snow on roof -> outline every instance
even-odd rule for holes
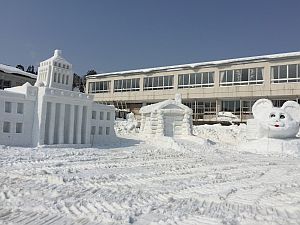
[[[35,79],[37,79],[37,75],[26,72],[19,69],[15,67],[10,66],[2,64],[0,64],[0,70],[6,73],[17,74],[21,75]]]
[[[184,110],[189,110],[187,111],[192,112],[192,109],[191,109],[187,106],[181,103],[179,103],[175,100],[168,99],[161,102],[145,106],[144,106],[140,109],[140,113],[144,113],[142,114],[149,113],[154,112],[154,111],[165,108],[168,105],[175,105],[179,107]]]
[[[113,72],[104,73],[86,76],[89,78],[94,78],[102,76],[117,75],[124,75],[140,73],[147,73],[159,71],[163,70],[166,71],[174,71],[182,69],[192,69],[196,67],[203,66],[216,66],[224,64],[234,63],[241,62],[259,60],[264,60],[282,58],[291,57],[295,57],[300,56],[300,52],[292,52],[288,53],[284,53],[267,55],[248,57],[231,59],[223,60],[212,61],[196,63],[178,65],[170,66],[166,66],[149,68],[132,70]]]

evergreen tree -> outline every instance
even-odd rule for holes
[[[23,68],[25,67],[20,64],[19,64],[15,67],[23,71],[26,70]]]

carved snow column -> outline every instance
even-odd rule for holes
[[[157,116],[157,130],[156,134],[157,134],[161,136],[165,135],[164,134],[164,125],[163,114],[162,110],[159,110]]]
[[[157,130],[157,126],[158,122],[157,117],[157,112],[156,110],[153,112],[151,112],[150,119],[150,129],[151,127],[150,133],[152,134],[156,134]]]
[[[192,126],[191,121],[191,117],[190,113],[186,110],[184,113],[184,115],[182,127],[183,128],[182,131],[182,135],[190,135],[193,133],[191,132]]]

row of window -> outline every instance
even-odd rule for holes
[[[16,111],[17,114],[23,114],[24,110],[24,103],[17,103],[9,102],[5,101],[5,103],[4,112],[8,113],[12,113],[13,104],[17,104]]]
[[[54,66],[63,67],[61,68],[69,69],[69,65],[58,62],[55,61],[54,64]],[[51,64],[51,62],[49,61],[45,61],[47,62],[41,62],[41,66],[46,66]]]
[[[104,120],[104,112],[101,111],[99,114],[99,120]],[[111,112],[106,112],[106,120],[111,120]],[[97,119],[97,112],[96,111],[92,111],[92,119]]]
[[[110,81],[101,81],[97,82],[90,82],[89,85],[89,93],[105,93],[109,92],[110,85]]]
[[[12,123],[7,121],[4,121],[3,124],[3,133],[13,133],[12,128]],[[23,123],[16,123],[15,129],[15,133],[23,133]]]
[[[6,80],[2,79],[0,79],[0,89],[10,88],[11,86],[11,81]]]
[[[275,83],[281,83],[300,82],[300,64],[291,64],[287,65],[271,66],[271,72],[272,82]]]
[[[69,69],[69,65],[62,64],[59,62],[54,62],[54,66],[56,66],[64,68]]]
[[[246,85],[257,84],[263,84],[264,80],[264,67],[258,67],[256,68],[251,68],[228,70],[224,70],[219,72],[220,80],[220,86]],[[214,72],[203,72],[201,73],[179,74],[178,77],[178,88],[210,87],[214,86]],[[271,79],[272,83],[300,82],[300,64],[291,64],[287,65],[271,66]],[[143,90],[151,90],[170,89],[174,88],[174,75],[167,75],[169,76],[146,77],[144,79],[144,83]],[[114,80],[114,92],[136,91],[140,91],[140,78],[135,78],[131,79]],[[110,85],[110,81],[102,81],[98,82],[90,82],[89,91],[91,93],[100,93],[109,92]]]
[[[133,78],[133,79],[115,80],[114,83],[114,92],[120,92],[135,91],[139,91],[140,89],[140,78]]]
[[[263,68],[249,68],[247,69],[242,69],[230,70],[220,71],[220,85],[222,86],[241,85],[258,84],[262,84],[263,82]]]
[[[165,76],[149,77],[145,77],[144,80],[144,90],[157,90],[166,89],[170,89],[174,88],[174,75],[168,75],[170,76]]]
[[[186,74],[182,74],[178,76],[178,88],[185,88],[204,87],[210,87],[214,85],[214,72],[205,72],[203,73],[196,73]]]
[[[54,72],[53,82],[61,83],[64,84],[68,85],[69,75],[62,74],[62,75],[59,73]]]
[[[92,126],[91,129],[91,135],[95,135],[97,133],[96,128],[96,126]],[[100,126],[98,129],[98,135],[103,135],[103,127]],[[110,135],[110,127],[105,127],[105,135]]]

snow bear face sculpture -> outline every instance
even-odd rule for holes
[[[299,131],[300,115],[300,108],[299,104],[293,101],[289,101],[285,102],[281,108],[274,107],[271,101],[267,99],[261,99],[256,101],[252,108],[253,115],[255,119],[259,122],[260,128],[259,137],[284,138],[294,138]]]

